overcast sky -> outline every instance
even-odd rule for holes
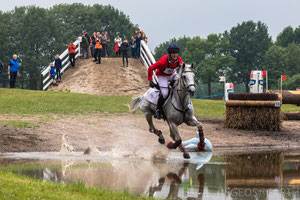
[[[268,26],[270,34],[275,41],[277,35],[282,31],[284,27],[291,25],[294,28],[300,25],[300,0],[151,0],[147,1],[143,0],[87,0],[86,2],[73,0],[10,0],[1,4],[1,11],[13,10],[15,6],[30,5],[36,5],[42,7],[50,7],[56,4],[65,3],[72,3],[77,2],[94,5],[95,3],[107,5],[109,4],[119,9],[129,16],[132,22],[139,25],[142,30],[148,35],[149,41],[149,46],[152,50],[159,44],[174,37],[177,38],[184,35],[189,36],[198,36],[205,37],[211,33],[221,33],[244,21],[251,20],[264,22]]]

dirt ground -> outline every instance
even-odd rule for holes
[[[49,90],[62,91],[67,90],[71,92],[93,94],[109,96],[114,95],[133,95],[142,94],[148,86],[147,76],[147,72],[145,68],[139,60],[133,58],[129,58],[129,63],[128,67],[123,67],[122,58],[102,58],[102,64],[97,64],[90,59],[77,59],[75,68],[67,71],[62,77],[62,81],[59,85],[54,87],[50,87]]]
[[[169,151],[166,146],[158,143],[157,136],[149,132],[147,123],[143,115],[119,114],[103,115],[105,114],[95,114],[91,115],[69,116],[52,115],[50,120],[39,124],[39,128],[16,128],[0,127],[0,152],[23,152],[46,151],[60,151],[62,147],[62,136],[65,135],[65,140],[76,149],[74,151],[83,151],[89,147],[96,147],[101,151],[107,151],[122,157],[129,157],[150,158],[156,155],[165,156]],[[219,154],[270,151],[283,151],[300,149],[300,121],[284,121],[282,132],[276,132],[251,131],[224,129],[222,120],[202,120],[204,129],[205,136],[212,142],[215,154]],[[195,137],[196,128],[184,125],[180,125],[179,130],[183,140],[186,140]],[[19,119],[31,123],[35,123],[41,116],[24,116],[20,117],[8,116],[1,116],[0,120],[15,120]],[[168,127],[166,122],[155,120],[156,128],[161,129],[166,139],[166,145],[170,140]]]

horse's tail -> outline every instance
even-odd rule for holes
[[[139,97],[134,97],[131,102],[131,104],[129,110],[131,113],[135,113],[138,109],[140,109],[141,104],[143,99],[143,96],[137,96]]]

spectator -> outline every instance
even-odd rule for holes
[[[9,76],[10,74],[10,88],[15,88],[15,84],[17,76],[18,74],[19,76],[19,64],[17,59],[17,55],[15,54],[14,53],[13,57],[14,58],[9,61],[8,72]]]
[[[76,45],[73,44],[73,41],[70,41],[70,44],[68,46],[69,56],[69,60],[71,64],[72,68],[76,67],[75,66],[75,61],[76,49]]]
[[[106,54],[107,46],[107,35],[106,37],[105,32],[104,29],[101,33],[100,38],[101,36],[102,46],[102,55],[100,56],[105,57],[106,57],[107,53]]]
[[[92,37],[91,38],[90,42],[92,46],[91,49],[91,56],[94,57],[95,57],[95,51],[96,37],[96,32],[94,32]]]
[[[88,56],[88,51],[89,45],[88,40],[83,33],[82,35],[81,33],[82,40],[80,44],[82,51],[82,57],[88,59],[89,55]]]
[[[110,38],[107,31],[105,31],[105,34],[107,39],[106,43],[107,41],[106,50],[105,51],[107,55],[105,56],[109,57],[108,44],[109,42],[110,44]]]
[[[126,59],[126,67],[128,67],[128,53],[127,55],[129,45],[127,40],[126,38],[122,44],[121,43],[120,51],[122,55],[123,66],[125,67],[124,56]]]
[[[121,33],[117,32],[116,37],[114,40],[115,46],[114,50],[115,50],[117,58],[118,57],[120,57],[120,48],[122,41],[122,40],[119,35]]]
[[[55,65],[54,67],[53,63],[54,62],[50,63],[49,76],[52,80],[52,84],[55,85],[56,85],[55,76],[56,72],[55,71]]]
[[[136,45],[135,54],[136,58],[139,58],[140,56],[140,48],[141,40],[143,40],[142,35],[141,37],[141,32],[138,32],[138,34],[135,38]]]
[[[135,32],[136,34],[137,36],[140,31],[140,29],[138,27]]]
[[[88,42],[87,54],[87,58],[89,58],[89,51],[90,41],[90,37],[87,32],[88,31],[84,30],[83,33],[86,38]]]
[[[95,47],[95,51],[96,55],[95,60],[98,61],[96,64],[101,64],[101,59],[102,49],[102,45],[101,41],[100,32],[97,32],[96,42]]]
[[[141,30],[141,35],[143,39],[145,42],[146,44],[148,42],[148,38],[145,33]]]
[[[2,78],[3,64],[1,60],[0,59],[0,85],[2,82]],[[1,84],[0,86],[1,88]]]
[[[129,42],[130,47],[131,51],[131,57],[134,58],[135,56],[135,41],[134,36],[131,36],[131,40]]]
[[[56,54],[55,63],[56,77],[57,80],[59,78],[61,82],[61,74],[62,62],[58,54]]]

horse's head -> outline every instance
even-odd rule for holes
[[[182,85],[185,90],[187,90],[191,97],[192,96],[194,95],[196,90],[195,85],[195,81],[194,77],[195,77],[193,70],[193,64],[186,64],[184,63],[181,70],[180,74],[180,78],[182,81]]]

